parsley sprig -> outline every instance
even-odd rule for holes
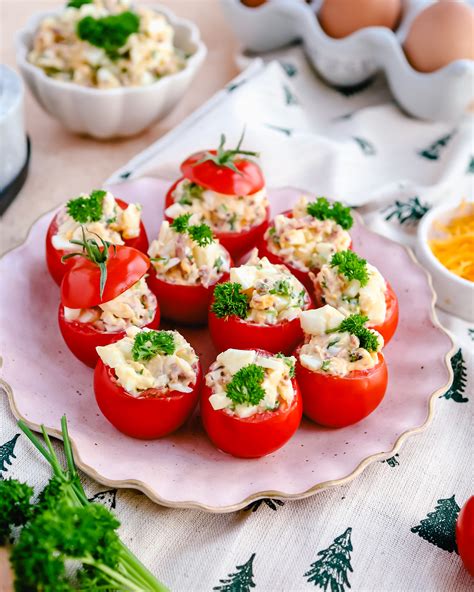
[[[211,307],[211,311],[219,318],[227,318],[231,316],[236,316],[243,319],[246,318],[248,310],[249,297],[241,291],[242,287],[239,283],[225,282],[220,284],[216,285],[214,292],[214,300]]]
[[[265,376],[265,372],[263,367],[254,364],[250,364],[238,370],[233,376],[232,379],[226,386],[226,394],[228,398],[232,400],[235,405],[243,404],[250,405],[257,405],[265,397],[265,391],[261,385]]]
[[[337,328],[326,331],[328,333],[339,332],[337,333],[348,332],[353,335],[354,335],[359,339],[360,347],[370,352],[374,352],[378,350],[379,346],[379,340],[376,334],[365,326],[369,319],[367,316],[357,314],[353,314],[343,320]]]
[[[93,3],[93,0],[69,0],[67,4],[67,7],[71,7],[74,8],[79,9],[82,5],[89,4]]]
[[[245,133],[245,129],[244,129],[237,145],[235,149],[225,149],[226,138],[224,134],[221,134],[220,141],[216,154],[209,152],[205,152],[202,158],[197,161],[194,166],[210,161],[220,167],[226,167],[241,175],[244,174],[235,166],[235,160],[242,156],[258,157],[260,153],[256,152],[243,150],[241,148]]]
[[[189,221],[192,215],[188,213],[187,214],[183,214],[174,219],[170,226],[172,228],[177,232],[182,234],[187,233],[195,243],[202,247],[206,246],[214,242],[214,239],[211,228],[207,225],[203,223],[198,225],[189,225]]]
[[[331,203],[324,197],[320,197],[307,205],[307,213],[315,218],[321,220],[332,219],[337,223],[345,230],[349,230],[353,224],[353,220],[350,208],[345,206],[340,202],[338,201]]]
[[[75,257],[84,257],[100,268],[100,298],[102,298],[107,279],[107,264],[110,254],[109,247],[112,246],[115,255],[116,250],[116,246],[96,235],[102,244],[100,244],[94,239],[88,239],[86,238],[84,226],[82,226],[82,240],[70,240],[71,243],[82,247],[83,251],[70,253],[62,256],[61,261],[64,262],[69,259]]]
[[[332,256],[330,263],[330,267],[337,267],[339,273],[345,276],[348,281],[357,280],[359,281],[361,287],[366,286],[369,280],[369,276],[367,268],[367,261],[359,256],[354,252],[350,250],[337,252]]]
[[[134,361],[147,361],[158,355],[172,355],[175,351],[176,347],[173,334],[168,331],[161,331],[152,330],[148,331],[143,331],[136,334],[132,348],[132,357]]]
[[[100,220],[103,214],[103,200],[107,192],[103,190],[93,190],[89,196],[82,196],[68,201],[66,205],[67,212],[77,223],[84,224],[91,222],[96,222]]]
[[[115,59],[119,57],[119,49],[124,46],[130,35],[139,32],[140,20],[138,15],[131,11],[126,11],[119,14],[108,15],[97,19],[91,16],[87,16],[83,18],[78,22],[76,31],[79,38],[95,46],[103,49],[111,59]]]

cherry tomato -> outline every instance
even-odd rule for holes
[[[239,349],[260,349],[274,353],[282,352],[286,355],[290,355],[297,345],[303,341],[304,335],[298,318],[289,321],[285,320],[274,325],[267,324],[263,325],[249,322],[236,316],[231,316],[227,318],[219,318],[209,309],[208,323],[210,335],[216,349],[220,352],[230,348]],[[307,303],[303,310],[313,309],[313,302],[307,293]]]
[[[267,257],[271,263],[285,265],[294,276],[303,284],[310,294],[312,294],[314,290],[313,282],[310,276],[310,271],[315,275],[319,272],[319,268],[313,268],[308,272],[296,267],[269,249],[268,244],[269,241],[263,236],[257,245],[258,251],[260,257]],[[293,217],[292,210],[282,212],[282,215],[291,218]],[[353,248],[351,243],[349,249]],[[271,223],[269,227],[273,227]]]
[[[52,238],[58,231],[58,212],[49,225],[46,237],[46,261],[48,269],[55,282],[59,285],[65,273],[75,262],[74,258],[68,259],[63,263],[61,260],[62,256],[70,252],[53,248]],[[148,249],[148,240],[145,228],[143,222],[140,222],[140,232],[138,237],[130,239],[124,239],[125,245],[136,249],[146,253]],[[117,204],[124,210],[129,205],[120,199],[116,199]]]
[[[113,332],[115,333],[99,331],[90,323],[82,323],[75,321],[67,321],[64,316],[64,305],[60,304],[58,312],[58,317],[59,327],[63,338],[70,351],[81,361],[89,367],[94,368],[98,359],[98,355],[96,351],[96,346],[104,346],[119,340],[125,336],[125,331]],[[160,310],[158,304],[155,315],[151,322],[146,326],[151,329],[158,329],[160,321]]]
[[[383,399],[386,391],[388,380],[387,367],[383,355],[379,352],[379,360],[376,366],[370,369],[362,371],[356,371],[343,377],[312,371],[302,366],[299,360],[299,348],[295,354],[297,358],[296,375],[301,391],[303,399],[303,410],[306,417],[323,426],[338,428],[354,424],[363,419],[373,412]]]
[[[398,300],[394,291],[389,282],[386,282],[387,290],[385,294],[386,308],[386,316],[384,321],[381,325],[370,326],[370,328],[379,332],[382,336],[384,340],[384,344],[387,345],[393,336],[396,330],[398,324],[399,314]],[[320,286],[319,282],[314,282],[314,294],[316,309],[324,305],[323,292]]]
[[[258,458],[269,454],[280,448],[294,435],[300,424],[302,416],[302,401],[299,387],[295,379],[292,379],[292,384],[295,391],[295,395],[290,405],[282,403],[277,410],[261,413],[245,418],[230,414],[224,409],[214,410],[209,400],[213,391],[205,384],[203,388],[201,399],[201,415],[204,427],[210,439],[217,448],[236,457],[245,458]],[[267,353],[271,356],[269,352],[258,351],[261,353]]]
[[[464,505],[457,519],[456,526],[456,540],[459,554],[467,571],[474,577],[474,496],[471,496]]]
[[[178,284],[165,281],[157,276],[154,268],[152,266],[148,279],[148,283],[151,290],[157,297],[160,307],[161,315],[167,319],[181,324],[192,325],[201,325],[207,323],[209,306],[212,298],[215,286],[218,283],[227,281],[229,278],[229,273],[224,273],[215,284],[213,284],[206,288],[201,284]]]
[[[126,246],[110,246],[109,251],[109,257],[106,264],[107,272],[107,278],[102,296],[100,294],[100,269],[98,265],[83,257],[74,258],[76,262],[64,276],[61,285],[61,303],[68,308],[89,308],[114,299],[124,292],[145,275],[150,265],[150,259],[142,252]]]
[[[267,214],[265,220],[259,224],[254,226],[247,230],[239,232],[219,232],[213,231],[214,236],[218,239],[222,246],[227,249],[234,261],[238,261],[241,257],[257,245],[262,238],[268,226],[270,215],[269,209],[267,207]],[[165,199],[165,209],[175,203],[172,196],[174,190],[178,183],[182,181],[182,178],[176,181],[169,189]],[[172,218],[166,217],[169,222],[172,222]]]
[[[233,163],[238,172],[237,172],[226,166],[221,166],[210,160],[199,163],[200,160],[204,158],[207,153],[202,151],[189,156],[181,165],[181,170],[184,177],[194,183],[211,190],[225,195],[246,196],[261,190],[265,185],[263,174],[258,164],[252,160],[238,157],[233,160]],[[211,150],[207,152],[216,156],[217,150]]]
[[[197,377],[191,392],[168,391],[164,393],[156,389],[149,389],[143,392],[139,398],[131,395],[118,383],[113,369],[105,365],[100,358],[94,372],[94,390],[97,403],[101,411],[110,423],[118,430],[131,437],[142,439],[151,439],[160,438],[175,431],[189,418],[198,400],[201,388],[202,372],[198,361],[197,368]]]

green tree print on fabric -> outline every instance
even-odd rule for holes
[[[16,434],[12,439],[6,442],[0,446],[0,478],[2,478],[1,473],[8,470],[6,466],[12,464],[11,460],[16,458],[14,451],[15,446],[18,438],[21,434]]]
[[[298,71],[296,66],[293,63],[281,61],[279,63],[284,70],[288,77],[293,77],[297,75]]]
[[[386,459],[380,462],[385,463],[390,467],[393,468],[399,465],[400,464],[397,458],[399,455],[397,452],[395,455]]]
[[[283,133],[288,136],[291,136],[293,132],[293,130],[289,128],[286,128],[270,124],[265,124],[266,127],[273,130]]]
[[[463,403],[468,402],[468,398],[463,396],[466,387],[467,379],[467,373],[461,349],[459,349],[455,355],[451,359],[451,364],[453,371],[453,382],[449,390],[440,397],[441,398],[450,399],[458,403]]]
[[[249,592],[250,588],[254,588],[256,585],[253,580],[253,563],[255,556],[254,552],[245,564],[236,566],[236,572],[228,575],[226,579],[219,580],[222,585],[214,587],[213,589],[222,592]]]
[[[261,505],[263,504],[269,507],[271,510],[276,511],[278,508],[278,506],[283,506],[284,502],[281,500],[270,498],[264,498],[255,501],[251,503],[242,510],[256,512]]]
[[[311,564],[311,569],[304,574],[308,582],[312,583],[326,591],[330,587],[331,592],[344,592],[346,586],[350,588],[350,584],[348,580],[348,571],[353,571],[350,561],[350,555],[353,549],[351,541],[352,528],[347,528],[343,534],[335,538],[333,544],[318,553],[319,560]]]
[[[415,533],[427,541],[450,553],[454,551],[457,552],[457,548],[455,536],[455,530],[456,520],[461,509],[455,501],[455,494],[451,498],[443,499],[438,499],[436,507],[434,511],[429,513],[425,519],[421,520],[420,524],[411,528],[411,532]]]
[[[418,196],[410,198],[405,202],[396,200],[394,204],[388,206],[381,211],[386,213],[385,220],[388,221],[395,217],[399,224],[415,225],[427,212],[431,206],[427,203],[421,203]]]
[[[358,137],[353,137],[353,138],[359,146],[364,154],[368,156],[376,155],[376,151],[372,143],[365,139]]]
[[[117,489],[112,489],[108,490],[105,490],[97,493],[88,500],[95,503],[100,502],[110,510],[115,509],[116,503]]]
[[[285,96],[285,104],[289,106],[296,105],[300,104],[298,100],[287,85],[283,85],[284,92]]]
[[[474,341],[474,329],[468,329],[468,334],[470,338],[470,339]]]
[[[470,158],[469,164],[466,171],[467,174],[474,174],[474,158],[472,155]]]
[[[434,142],[428,147],[424,149],[419,151],[418,154],[424,158],[430,160],[438,160],[443,149],[447,146],[449,142],[455,134],[455,130],[446,135],[440,138]]]

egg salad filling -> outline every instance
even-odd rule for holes
[[[104,89],[150,85],[164,76],[178,72],[185,67],[186,56],[173,45],[174,31],[164,15],[150,8],[138,7],[132,10],[130,0],[70,0],[62,12],[44,18],[37,29],[28,59],[32,64],[40,68],[49,76],[57,80],[78,84],[83,86]]]
[[[346,376],[355,371],[367,370],[376,366],[379,360],[378,355],[383,347],[383,338],[379,333],[366,327],[367,317],[355,314],[348,317],[329,305],[321,308],[302,312],[300,316],[301,325],[305,335],[305,342],[299,353],[299,360],[302,366],[312,371],[338,376]]]
[[[97,346],[97,352],[104,364],[114,370],[118,384],[134,397],[149,396],[148,389],[155,389],[161,392],[152,392],[153,396],[165,395],[169,391],[188,393],[192,391],[197,379],[197,370],[198,358],[194,350],[181,334],[176,331],[156,331],[145,328],[141,330],[136,327],[129,327],[124,338],[106,346]]]
[[[325,303],[337,309],[346,316],[357,313],[369,317],[368,326],[379,325],[385,321],[386,313],[386,294],[387,288],[385,280],[377,269],[352,251],[348,250],[335,253],[329,263],[322,266],[315,279],[322,289],[322,296]]]
[[[230,257],[228,253],[212,235],[211,229],[206,224],[194,224],[195,217],[189,214],[185,214],[175,219],[171,224],[167,221],[163,221],[158,238],[151,243],[148,253],[157,276],[171,283],[191,285],[201,284],[206,288],[216,283],[220,277],[230,269]]]
[[[78,198],[70,200],[64,209],[60,211],[56,219],[58,227],[51,240],[53,247],[58,250],[77,251],[77,245],[70,241],[74,240],[95,239],[99,237],[103,240],[116,245],[124,245],[124,239],[132,239],[138,237],[140,232],[141,206],[137,204],[129,204],[125,210],[120,207],[111,193],[103,190],[95,190],[88,194],[81,194]]]
[[[242,232],[262,223],[266,219],[269,203],[265,188],[246,196],[220,194],[191,182],[184,178],[176,186],[172,194],[174,203],[167,208],[165,212],[169,218],[175,218],[183,214],[189,213],[197,216],[200,221],[209,225],[213,232]]]
[[[217,356],[216,361],[212,364],[206,377],[206,384],[212,391],[209,401],[214,410],[224,410],[229,414],[244,418],[257,414],[276,410],[282,405],[290,406],[295,396],[292,380],[294,373],[295,358],[280,355],[266,356],[254,351],[233,349],[229,349]]]
[[[248,262],[244,265],[230,269],[230,281],[217,285],[214,292],[214,301],[212,305],[212,311],[220,318],[226,318],[230,316],[237,316],[248,322],[262,325],[267,324],[272,325],[297,318],[303,309],[309,305],[309,296],[300,281],[292,275],[284,265],[274,265],[265,257],[260,259],[255,248]]]
[[[352,218],[349,208],[345,207],[339,202],[330,203],[324,198],[319,198],[311,203],[306,196],[302,196],[293,208],[291,217],[283,214],[276,215],[274,223],[267,231],[265,236],[269,250],[297,269],[305,271],[320,269],[323,264],[327,263],[335,252],[348,249],[351,243],[351,238],[347,231],[352,225]]]
[[[64,316],[66,321],[92,324],[95,329],[102,332],[113,333],[125,330],[133,326],[138,327],[143,327],[151,322],[155,315],[157,307],[157,299],[148,287],[144,276],[138,282],[114,299],[91,308],[81,309],[75,309],[64,307]]]

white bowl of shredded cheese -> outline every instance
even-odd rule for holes
[[[418,228],[418,239],[416,249],[417,255],[421,263],[431,274],[433,285],[437,295],[437,306],[448,312],[471,322],[474,321],[474,281],[467,278],[473,278],[474,260],[473,230],[474,218],[474,201],[462,201],[458,203],[444,203],[430,210],[422,219]]]
[[[36,14],[17,35],[17,63],[29,88],[43,109],[71,131],[101,139],[130,136],[139,133],[167,115],[185,94],[207,53],[198,29],[192,22],[179,18],[163,6],[132,7],[128,0],[88,0],[77,8],[71,7]],[[117,44],[117,27],[126,33]],[[109,37],[106,33],[111,28],[116,30]],[[73,0],[80,4],[85,0]]]

